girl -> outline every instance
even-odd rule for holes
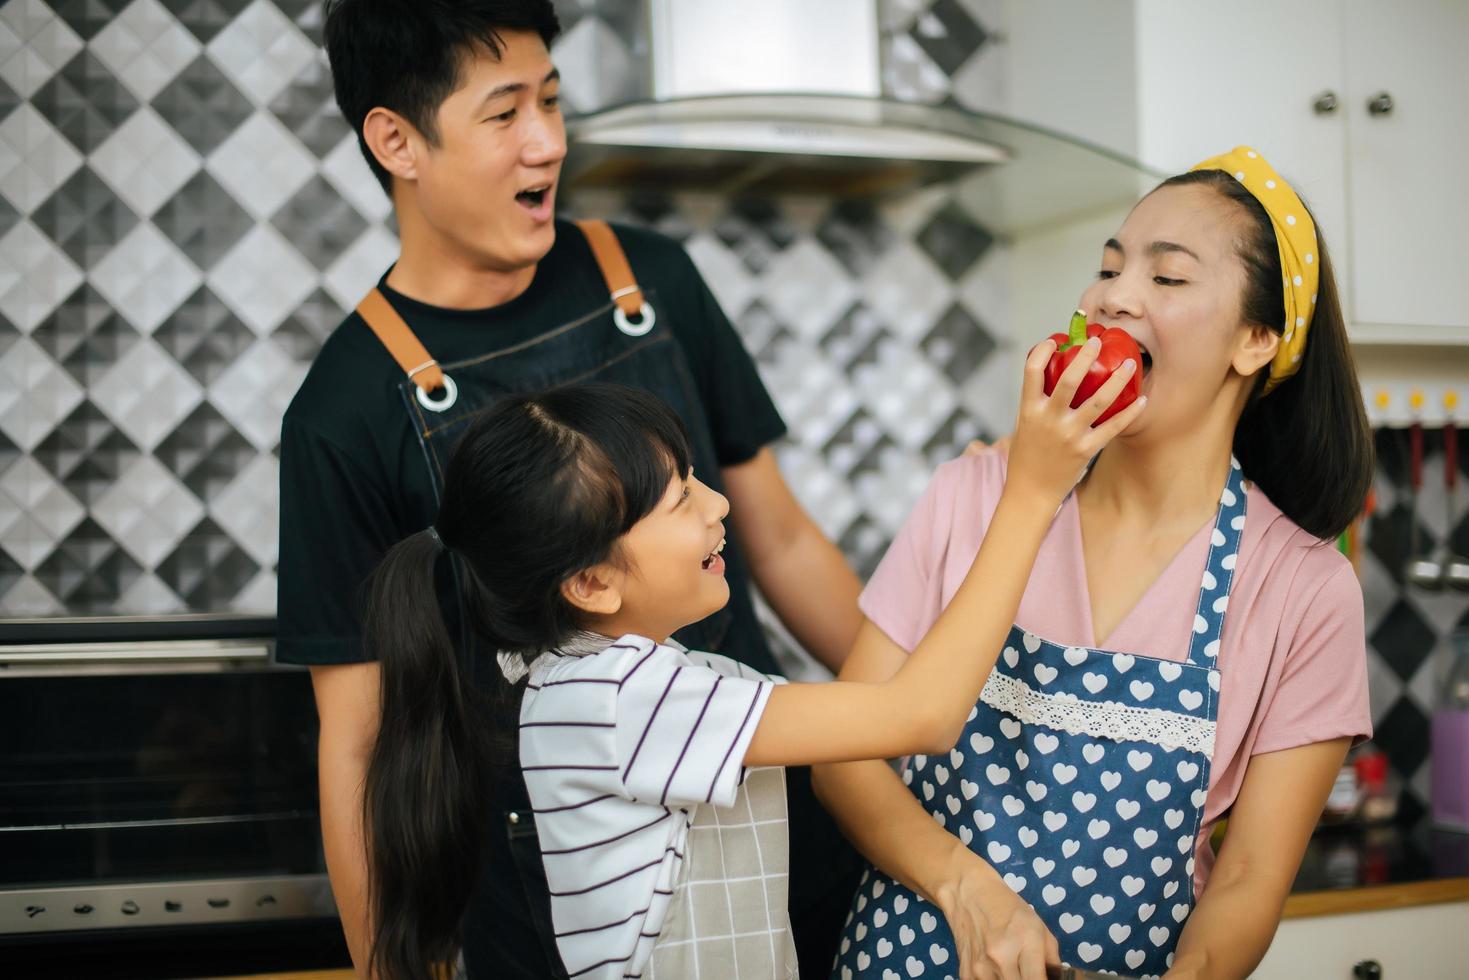
[[[999,647],[1044,530],[1087,459],[1142,411],[1137,404],[1095,429],[1090,427],[1138,367],[1130,362],[1075,411],[1069,403],[1098,348],[1088,347],[1048,398],[1040,377],[1054,346],[1047,342],[1028,359],[1009,487],[969,582],[902,670],[884,682],[782,686],[725,658],[675,649],[668,635],[721,607],[729,596],[721,557],[727,503],[692,475],[685,432],[671,410],[646,393],[605,384],[505,400],[467,430],[447,470],[436,525],[395,545],[372,580],[365,635],[382,668],[382,719],[369,766],[364,803],[374,935],[371,967],[382,980],[427,977],[432,963],[451,961],[482,833],[488,717],[473,703],[439,609],[433,575],[442,551],[451,553],[467,613],[519,696],[518,755],[535,813],[512,816],[537,830],[560,958],[571,977],[777,977],[796,973],[786,917],[783,775],[779,768],[745,777],[748,769],[932,752],[953,742],[995,658],[974,652]]]
[[[914,758],[900,777],[878,762],[821,767],[817,791],[871,863],[842,941],[838,974],[1043,979],[1047,962],[1170,978],[1247,976],[1264,953],[1315,821],[1351,741],[1369,735],[1362,595],[1349,564],[1328,544],[1361,511],[1372,468],[1371,443],[1328,256],[1302,201],[1255,151],[1243,147],[1165,182],[1140,202],[1102,251],[1101,271],[1080,302],[1099,323],[1126,328],[1142,346],[1150,410],[1097,460],[1049,530],[999,662],[953,751]],[[963,568],[995,529],[992,506],[1012,472],[998,453],[944,465],[862,595],[866,622],[840,679],[874,683],[892,675],[954,595]],[[1209,829],[1228,812],[1228,833],[1216,862]]]

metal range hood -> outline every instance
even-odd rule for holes
[[[879,194],[957,177],[1012,158],[1011,150],[987,138],[969,116],[958,111],[881,99],[878,10],[875,0],[753,0],[651,0],[647,7],[651,97],[572,119],[566,177],[573,185],[699,189],[732,192],[747,190]]]

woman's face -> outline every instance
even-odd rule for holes
[[[1145,372],[1142,389],[1149,399],[1149,409],[1126,434],[1130,437],[1142,434],[1171,435],[1190,432],[1216,402],[1232,371],[1254,372],[1261,355],[1241,351],[1251,332],[1240,320],[1247,271],[1236,249],[1250,219],[1238,206],[1206,186],[1161,187],[1138,203],[1117,233],[1104,247],[1097,281],[1083,293],[1080,304],[1093,322],[1126,330],[1143,347]]]
[[[724,577],[725,565],[719,554],[724,545],[725,531],[722,521],[730,509],[726,498],[697,479],[690,470],[688,476],[672,478],[660,503],[622,538],[619,569],[612,577],[621,601],[614,627],[622,632],[638,632],[660,641],[681,627],[700,620],[722,608],[729,601],[729,587]]]

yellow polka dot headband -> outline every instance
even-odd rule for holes
[[[1208,159],[1196,165],[1193,170],[1222,170],[1234,176],[1262,204],[1272,223],[1278,245],[1283,276],[1285,320],[1279,349],[1271,365],[1265,389],[1266,394],[1299,369],[1317,298],[1319,274],[1317,233],[1314,222],[1297,194],[1256,151],[1247,146],[1239,146],[1228,153]]]

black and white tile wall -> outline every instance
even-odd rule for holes
[[[274,588],[278,419],[321,340],[397,254],[388,206],[335,107],[320,43],[320,0],[11,0],[0,5],[0,617],[273,610]],[[568,195],[566,210],[651,224],[683,241],[748,343],[793,430],[779,455],[797,494],[864,573],[871,568],[935,466],[975,436],[1004,428],[1010,409],[995,398],[1009,335],[1006,251],[941,189],[879,204],[814,197],[736,200],[696,195]],[[1469,606],[1460,596],[1404,592],[1390,550],[1405,513],[1385,468],[1370,554],[1364,559],[1376,715],[1397,767],[1423,795],[1426,713],[1433,696],[1434,656]],[[893,98],[987,110],[1004,107],[1003,5],[997,0],[881,0],[884,86]],[[561,0],[565,32],[556,49],[571,113],[647,95],[644,5],[638,0]],[[1444,534],[1442,500],[1421,512],[1427,530]]]

